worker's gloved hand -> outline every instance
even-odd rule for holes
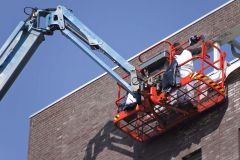
[[[200,41],[202,36],[198,37],[199,36],[196,35],[192,36],[189,40],[189,45],[191,46],[199,42]]]

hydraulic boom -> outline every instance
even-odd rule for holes
[[[135,67],[133,66],[121,56],[106,43],[82,23],[79,19],[75,17],[71,10],[68,9],[63,6],[57,6],[57,8],[40,9],[34,8],[25,8],[24,12],[28,14],[27,11],[31,11],[28,18],[24,21],[21,21],[9,37],[0,50],[0,99],[2,99],[5,94],[35,51],[44,39],[44,35],[53,35],[53,32],[57,30],[61,31],[63,35],[69,39],[88,55],[92,59],[98,64],[109,74],[122,86],[130,93],[136,92],[139,88],[139,84]],[[130,75],[130,84],[128,83],[120,76],[115,72],[103,61],[94,53],[96,52],[100,52],[107,56],[111,60],[115,63]]]

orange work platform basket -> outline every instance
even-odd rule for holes
[[[180,85],[172,88],[170,92],[167,95],[165,100],[158,103],[154,99],[158,99],[161,93],[162,92],[157,91],[156,86],[150,86],[146,87],[145,91],[141,93],[143,98],[141,103],[131,110],[118,112],[114,117],[114,124],[121,130],[136,140],[142,142],[150,139],[155,136],[163,133],[185,120],[194,116],[220,103],[225,99],[224,70],[225,52],[223,52],[210,41],[202,41],[202,51],[201,55],[192,57],[182,64],[178,64],[179,67],[192,60],[198,62],[197,70],[185,77],[180,79]],[[218,60],[211,60],[211,56],[207,54],[207,50],[211,50],[209,46],[216,49],[219,53],[220,57]],[[169,56],[168,60],[170,64],[174,56],[174,51],[175,49],[171,43],[167,41],[161,42],[169,44]],[[120,93],[123,89],[118,83],[118,97],[116,102],[117,108],[124,98],[123,93]],[[220,76],[216,77],[214,74],[208,73],[210,68]],[[181,46],[185,45],[188,42],[184,42]],[[163,74],[163,69],[158,74]],[[157,76],[156,72],[153,76]],[[182,105],[178,105],[180,101]],[[143,93],[148,93],[147,96]]]

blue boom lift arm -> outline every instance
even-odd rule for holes
[[[123,87],[130,93],[136,92],[139,88],[139,84],[135,67],[127,61],[100,38],[82,23],[79,19],[75,17],[71,10],[68,9],[63,6],[57,6],[57,8],[40,9],[34,8],[25,8],[24,12],[30,15],[25,21],[21,21],[9,37],[0,50],[0,99],[2,99],[5,94],[26,64],[35,51],[44,39],[44,35],[53,35],[53,31],[59,30],[69,39],[88,55],[92,59],[99,65],[119,83]],[[102,53],[115,63],[130,75],[130,84],[115,72],[103,61],[95,54],[96,51]],[[30,9],[31,13],[27,13]],[[41,21],[45,19],[44,23]]]

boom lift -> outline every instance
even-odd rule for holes
[[[114,122],[116,126],[136,140],[139,141],[145,141],[159,134],[161,134],[172,128],[181,122],[206,110],[221,102],[225,99],[225,87],[224,83],[225,77],[225,52],[222,51],[210,41],[202,40],[201,45],[202,53],[198,56],[194,56],[190,59],[186,59],[182,64],[178,64],[177,68],[179,68],[190,61],[195,61],[196,65],[196,70],[184,78],[180,78],[180,84],[173,86],[169,94],[165,95],[162,93],[161,82],[163,75],[167,68],[168,64],[171,64],[174,58],[177,49],[181,47],[185,49],[189,47],[187,41],[174,48],[172,43],[168,41],[163,41],[158,45],[167,45],[168,49],[149,59],[143,62],[142,59],[143,53],[139,55],[139,61],[142,63],[139,67],[143,77],[141,83],[144,85],[141,88],[140,92],[144,98],[141,103],[135,109],[128,111],[123,111],[116,114],[114,118]],[[124,94],[122,92],[122,86],[118,83],[118,97],[116,101],[117,108],[121,104],[124,98]],[[219,54],[219,59],[213,59],[213,56],[208,53],[212,49],[216,50]],[[184,101],[183,106],[178,106],[178,102],[183,97],[187,97]],[[189,90],[183,90],[184,87],[189,87]],[[211,74],[210,70],[215,70]],[[218,77],[214,76],[218,73]]]
[[[141,101],[134,109],[125,111],[118,111],[114,117],[114,123],[119,129],[128,134],[136,140],[141,141],[145,141],[156,135],[163,133],[188,118],[202,112],[223,101],[225,97],[224,85],[225,73],[225,53],[211,42],[203,40],[201,42],[202,52],[200,56],[196,56],[177,66],[180,67],[191,60],[199,61],[198,69],[186,77],[180,79],[180,83],[172,88],[170,93],[166,95],[162,93],[161,84],[162,77],[168,67],[172,62],[176,53],[176,49],[180,47],[188,48],[187,41],[176,47],[169,41],[162,41],[161,44],[167,46],[163,51],[147,60],[142,60],[143,54],[139,56],[140,65],[136,68],[122,57],[101,39],[89,29],[77,18],[73,15],[72,11],[62,6],[57,6],[57,8],[40,9],[34,8],[25,8],[25,13],[30,10],[29,16],[25,21],[21,21],[4,44],[0,50],[0,99],[2,98],[42,41],[44,41],[44,36],[53,35],[54,31],[58,30],[75,44],[117,81],[118,87],[118,96],[116,101],[117,111],[119,106],[124,100],[125,94],[129,93],[135,96],[136,94],[141,95]],[[122,77],[115,72],[103,61],[94,52],[102,53],[124,70],[127,74]],[[180,97],[175,93],[182,92],[182,95],[189,97],[185,103],[191,102],[193,105],[181,108],[175,105]],[[213,60],[207,51],[206,45],[211,47],[219,52],[219,59]],[[192,88],[189,92],[194,94],[189,98],[190,93],[184,92],[180,89],[184,86],[189,86]],[[213,69],[221,75],[216,79],[209,73],[209,69]]]

